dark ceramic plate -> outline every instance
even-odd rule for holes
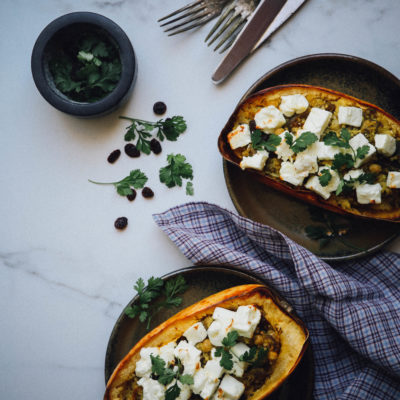
[[[238,212],[243,216],[275,228],[326,261],[338,261],[360,257],[376,251],[396,237],[400,231],[400,227],[392,223],[340,217],[326,211],[322,212],[337,225],[344,225],[350,228],[347,234],[337,239],[331,240],[321,248],[320,241],[310,239],[305,233],[305,228],[309,226],[322,226],[313,216],[316,208],[266,186],[236,166],[223,160],[223,164],[225,179],[230,196]],[[240,101],[242,101],[251,94],[268,87],[292,83],[307,84],[325,87],[345,93],[379,106],[400,120],[400,80],[381,67],[368,61],[352,56],[336,54],[316,54],[295,59],[280,65],[263,76],[249,88]]]
[[[183,275],[189,287],[183,295],[183,301],[180,307],[156,316],[153,321],[150,328],[152,329],[179,311],[210,295],[227,288],[243,284],[266,284],[261,279],[242,271],[226,267],[206,266],[197,266],[178,270],[163,277],[166,281],[179,275]],[[147,332],[144,326],[135,319],[130,319],[123,312],[118,319],[111,334],[107,349],[105,363],[105,377],[106,383],[118,364],[129,351]],[[307,400],[312,398],[314,379],[314,369],[312,351],[310,345],[297,368],[289,378],[269,399],[274,400],[288,400],[292,399]],[[287,309],[291,308],[283,299],[280,304]],[[136,301],[135,297],[128,305],[132,305]]]

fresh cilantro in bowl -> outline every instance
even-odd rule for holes
[[[78,36],[74,36],[70,38],[62,37],[59,42],[60,46],[54,47],[49,57],[49,69],[53,78],[55,86],[65,95],[72,100],[79,102],[96,102],[114,90],[120,79],[121,75],[121,63],[117,48],[105,37],[98,33],[91,32]]]

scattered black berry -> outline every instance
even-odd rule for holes
[[[120,230],[125,229],[128,224],[128,219],[125,217],[120,217],[118,218],[117,218],[114,224],[115,228]]]
[[[153,106],[153,110],[155,114],[160,115],[164,114],[165,113],[167,108],[165,103],[160,101],[158,102],[156,102]]]
[[[131,188],[132,190],[132,194],[130,194],[126,196],[129,201],[131,201],[135,200],[137,193],[135,189]]]
[[[152,198],[154,196],[154,192],[148,187],[144,187],[142,190],[142,196],[145,198]]]
[[[252,133],[255,129],[256,131],[256,124],[255,120],[250,120],[249,125],[250,130]]]
[[[126,154],[130,157],[136,158],[140,156],[140,152],[134,144],[130,143],[126,144],[124,149]]]
[[[151,151],[155,154],[160,154],[162,150],[161,144],[160,143],[157,139],[153,138],[150,142],[150,147]]]
[[[121,153],[122,152],[118,149],[110,153],[110,154],[107,159],[109,163],[114,163],[119,157]]]

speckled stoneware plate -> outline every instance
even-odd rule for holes
[[[331,213],[323,212],[338,225],[344,225],[350,228],[347,234],[337,239],[331,240],[321,248],[319,241],[310,239],[305,233],[305,228],[309,226],[319,226],[312,217],[314,211],[309,205],[266,186],[239,168],[224,160],[223,164],[225,179],[230,196],[238,212],[243,216],[275,228],[326,261],[339,261],[361,257],[376,251],[396,237],[400,232],[399,225],[386,222],[338,217]],[[375,104],[400,119],[400,80],[381,67],[366,60],[352,56],[337,54],[316,54],[295,59],[280,65],[264,75],[247,90],[240,102],[250,95],[265,88],[282,84],[298,83],[320,86],[336,90]]]
[[[189,287],[182,296],[183,301],[180,307],[173,310],[169,310],[155,316],[150,327],[152,329],[179,311],[208,296],[233,286],[256,283],[266,285],[263,281],[255,276],[236,269],[219,266],[196,266],[178,270],[164,276],[164,280],[172,279],[178,275],[183,275]],[[115,325],[111,334],[106,352],[105,367],[105,379],[107,383],[114,369],[129,351],[147,332],[144,325],[138,322],[137,318],[131,319],[122,312]],[[292,399],[307,400],[312,398],[314,379],[314,368],[312,351],[310,345],[297,368],[284,384],[272,395],[267,399],[276,400],[288,400]],[[280,304],[287,309],[291,308],[283,299]],[[135,304],[136,296],[128,305]],[[270,290],[276,294],[275,290]]]

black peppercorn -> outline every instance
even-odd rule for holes
[[[165,103],[160,101],[158,102],[156,102],[153,106],[153,110],[155,114],[160,115],[164,114],[165,113],[167,108]]]
[[[108,162],[110,163],[114,163],[119,157],[121,153],[122,152],[118,149],[110,153],[110,154],[107,159]]]
[[[114,224],[115,228],[119,230],[121,230],[125,229],[128,224],[128,219],[125,217],[121,217],[117,218]]]
[[[130,157],[136,158],[140,156],[140,152],[134,144],[130,143],[126,144],[124,149],[126,154]]]
[[[154,192],[148,187],[144,187],[142,190],[142,196],[145,198],[152,198],[154,196]]]
[[[137,193],[135,189],[131,188],[132,192],[133,193],[126,196],[129,201],[131,201],[135,200]]]
[[[150,147],[151,151],[155,154],[160,154],[162,150],[161,144],[160,143],[157,139],[153,138],[150,142]]]

